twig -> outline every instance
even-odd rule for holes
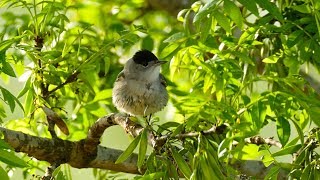
[[[183,134],[179,134],[173,137],[170,137],[170,135],[160,136],[162,137],[157,138],[157,140],[161,141],[169,138],[180,139],[195,137],[196,137],[201,133],[204,135],[212,134],[217,132],[218,134],[222,133],[225,130],[226,126],[224,125],[220,125],[222,126],[212,126],[210,129],[200,132],[191,132]]]
[[[155,142],[153,146],[154,148],[158,148],[162,146],[168,139],[180,139],[191,138],[199,136],[199,133],[203,134],[204,135],[208,135],[216,133],[217,134],[222,134],[225,130],[227,127],[227,126],[223,124],[219,126],[212,126],[210,129],[200,132],[191,132],[183,134],[179,134],[175,136],[171,137],[171,134],[158,137],[155,140]]]
[[[259,136],[252,136],[254,137],[245,138],[245,140],[244,141],[249,144],[253,144],[260,145],[265,144],[278,147],[281,148],[282,148],[282,146],[280,142],[275,140],[272,138],[263,138]],[[233,145],[238,145],[238,142],[234,142]]]
[[[60,116],[55,112],[51,109],[45,106],[43,106],[42,109],[45,113],[47,117],[48,125],[48,129],[52,137],[53,138],[57,138],[56,134],[54,130],[54,125],[57,125],[62,132],[67,135],[69,135],[69,131],[67,126]]]
[[[66,80],[66,81],[62,83],[53,89],[49,91],[46,92],[43,96],[45,99],[51,95],[51,94],[60,89],[66,85],[70,83],[75,82],[77,80],[77,76],[81,73],[78,71],[76,71],[70,75]]]

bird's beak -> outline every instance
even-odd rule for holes
[[[156,65],[157,64],[161,65],[167,63],[167,61],[163,61],[160,60],[156,61]]]
[[[161,65],[166,63],[168,61],[155,60],[157,61],[151,61],[149,65],[152,66],[161,66]]]

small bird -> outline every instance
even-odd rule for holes
[[[166,82],[163,76],[160,72],[160,65],[166,63],[166,61],[161,61],[151,52],[147,50],[141,50],[136,52],[132,58],[127,61],[123,70],[119,74],[114,84],[112,95],[113,103],[118,110],[126,113],[133,116],[149,116],[149,121],[152,114],[157,112],[163,109],[166,105],[168,101],[168,94],[166,88]]]

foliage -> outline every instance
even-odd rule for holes
[[[148,10],[144,1],[132,0],[125,3],[121,1],[95,2],[99,5],[73,1],[39,1],[7,0],[3,2],[4,8],[24,10],[21,14],[9,10],[2,14],[4,21],[0,45],[1,76],[24,79],[26,83],[17,96],[11,93],[5,86],[1,86],[2,100],[13,113],[18,107],[23,109],[24,116],[18,121],[5,121],[6,127],[23,130],[36,135],[49,136],[45,128],[45,115],[40,107],[45,106],[53,108],[65,119],[71,132],[69,136],[59,134],[63,139],[76,140],[84,138],[89,127],[99,117],[116,111],[111,102],[112,85],[122,66],[118,60],[126,60],[138,49],[143,48],[156,51],[161,59],[170,60],[170,64],[163,68],[163,72],[169,81],[168,88],[175,113],[170,122],[161,123],[154,121],[152,125],[155,134],[159,136],[166,135],[170,137],[160,149],[153,150],[150,155],[146,157],[147,139],[145,131],[135,139],[119,158],[118,162],[124,161],[139,145],[138,166],[148,168],[143,178],[178,178],[180,173],[188,179],[202,179],[206,177],[220,178],[226,176],[231,179],[239,173],[228,164],[230,158],[244,160],[261,158],[266,166],[274,164],[266,177],[275,179],[280,170],[286,170],[292,178],[316,179],[319,175],[318,162],[319,155],[315,150],[319,145],[319,129],[314,127],[319,127],[320,105],[320,97],[301,69],[307,65],[320,70],[320,2],[315,0],[270,1],[266,0],[211,0],[205,3],[197,1],[188,9],[181,10],[176,19],[165,13]],[[272,125],[283,148],[274,151],[269,145],[246,144],[245,138],[257,135],[268,125]],[[222,124],[227,125],[227,130],[221,134],[204,135],[201,132]],[[183,139],[175,139],[176,135],[189,132],[199,132],[199,136]],[[292,155],[292,163],[283,163],[276,158],[285,155]],[[1,122],[6,116],[5,107],[0,105]],[[12,162],[0,160],[12,166]],[[0,167],[0,177],[4,173]],[[298,135],[291,135],[294,130]],[[158,156],[165,157],[159,161]],[[237,140],[237,146],[232,145]],[[29,167],[41,166],[37,164]]]

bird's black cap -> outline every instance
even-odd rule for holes
[[[137,52],[136,52],[133,57],[133,61],[138,64],[140,64],[144,66],[147,66],[150,61],[158,61],[158,59],[153,53],[148,50],[141,50]]]

